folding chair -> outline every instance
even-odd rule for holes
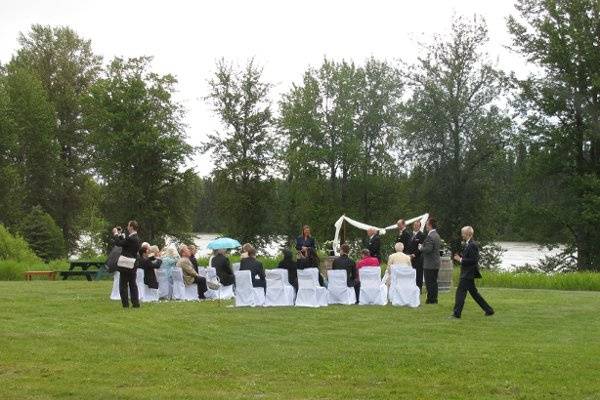
[[[328,304],[343,304],[348,305],[356,303],[356,294],[354,288],[347,286],[347,272],[344,270],[328,270],[328,285],[327,289],[328,295]]]
[[[360,305],[383,305],[387,304],[387,286],[381,281],[381,272],[380,267],[364,267],[359,270],[359,274],[361,285],[360,289],[359,302]]]
[[[416,269],[399,266],[391,266],[391,283],[389,291],[389,299],[392,305],[397,306],[408,306],[414,308],[420,306],[420,291],[416,284]]]
[[[239,271],[235,272],[235,306],[238,307],[248,306],[252,307],[265,305],[265,294],[263,288],[254,288],[252,284],[251,272],[247,270],[243,271]]]

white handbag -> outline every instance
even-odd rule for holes
[[[133,269],[134,268],[136,259],[135,258],[131,258],[124,256],[120,255],[118,259],[117,264],[118,267],[129,269]]]

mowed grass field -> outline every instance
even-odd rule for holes
[[[469,297],[462,320],[449,320],[454,293],[440,294],[440,305],[423,305],[417,309],[371,306],[334,306],[318,309],[284,308],[232,308],[225,302],[143,304],[140,310],[123,310],[118,302],[108,300],[111,282],[62,281],[58,282],[35,281],[31,282],[0,282],[0,399],[254,399],[600,399],[600,292],[587,292],[485,288],[481,291],[498,313],[486,318]]]

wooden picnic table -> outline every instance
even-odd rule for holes
[[[93,281],[92,277],[97,279],[102,272],[106,263],[105,261],[71,261],[70,264],[69,270],[65,271],[57,271],[64,280],[68,279],[71,276],[85,276],[88,281]],[[91,271],[90,268],[95,268]]]

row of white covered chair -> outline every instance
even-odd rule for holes
[[[198,291],[197,284],[185,285],[181,268],[175,266],[171,272],[171,280],[165,269],[160,268],[155,270],[158,283],[158,289],[153,289],[144,284],[144,270],[138,268],[136,271],[136,280],[139,296],[139,300],[143,302],[154,302],[160,299],[169,300],[183,300],[185,301],[198,300]],[[216,290],[209,289],[205,294],[206,298],[211,299],[215,299],[226,300],[234,297],[233,289],[233,285],[228,285]],[[198,274],[204,277],[208,280],[216,280],[216,270],[212,267],[199,267]],[[110,297],[111,300],[120,300],[119,285],[119,273],[115,272],[113,280],[113,286]]]
[[[356,294],[354,288],[347,286],[346,270],[328,270],[328,288],[320,287],[318,280],[318,270],[314,268],[298,270],[298,291],[294,294],[294,289],[288,282],[287,270],[279,269],[266,270],[267,283],[266,294],[264,288],[253,288],[250,271],[235,271],[236,280],[235,297],[235,307],[278,306],[321,307],[331,304],[343,304],[348,305],[356,303]],[[386,283],[381,279],[381,267],[365,267],[360,270],[360,276],[361,284],[359,296],[359,305],[386,305],[390,301],[392,305],[401,306],[418,307],[420,303],[420,292],[415,283],[415,269],[399,266],[391,266],[392,278],[389,294]]]

